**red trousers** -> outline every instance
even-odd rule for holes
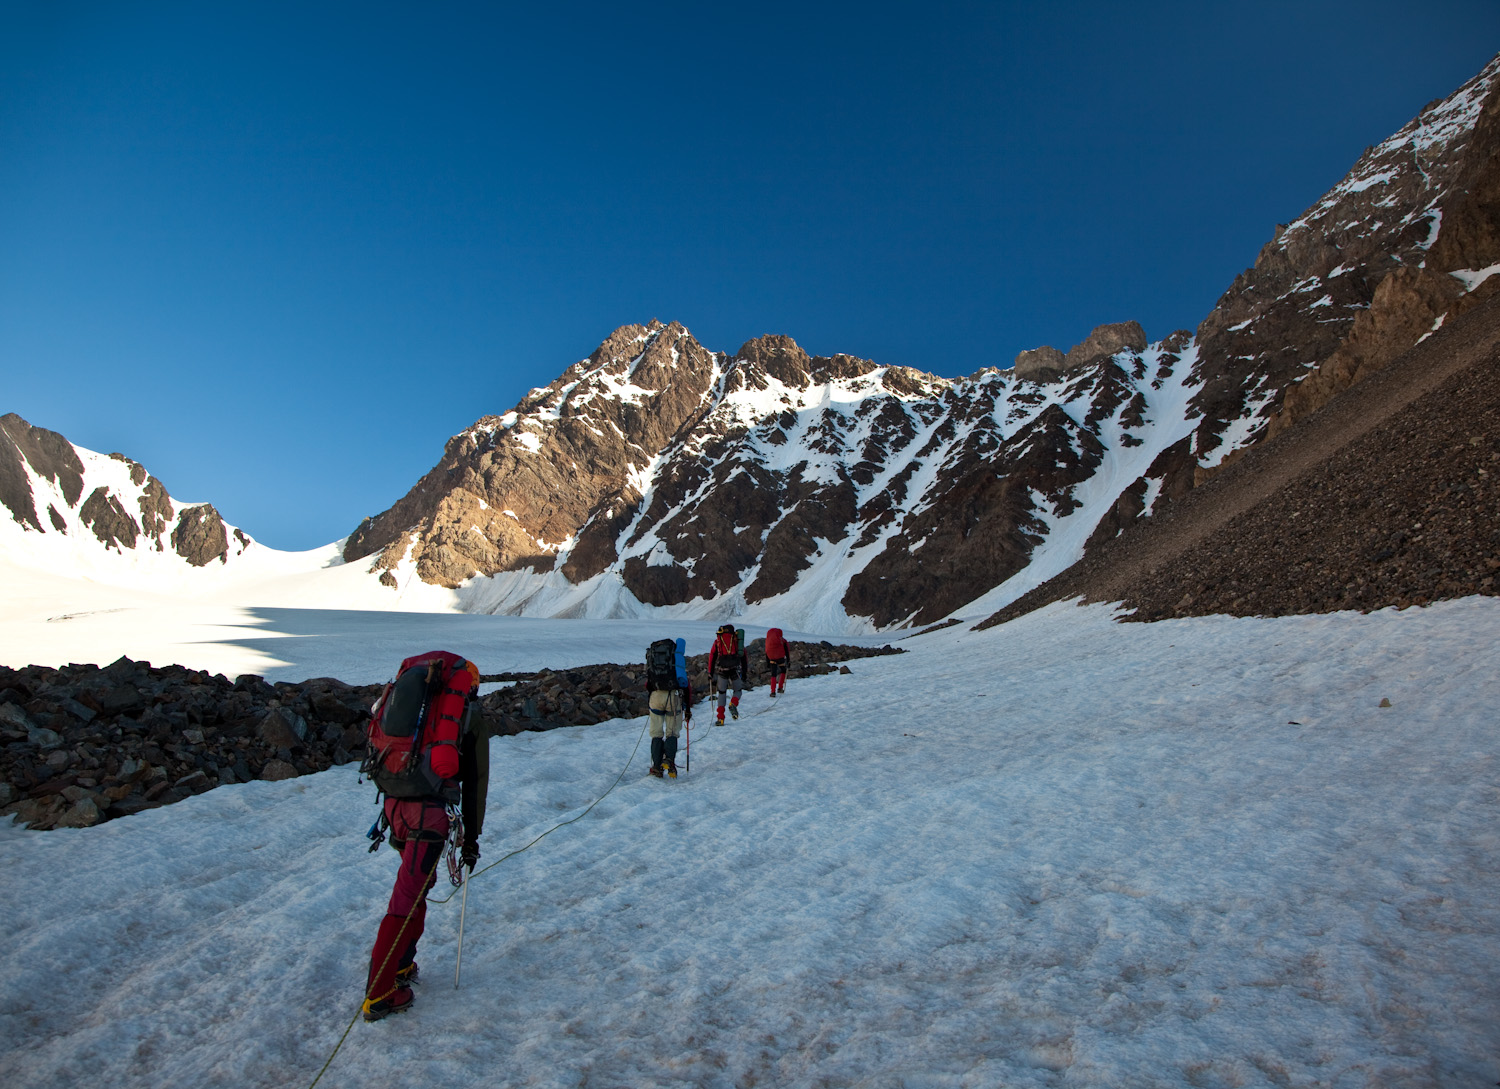
[[[386,998],[396,989],[396,971],[414,961],[416,945],[424,930],[427,892],[432,887],[450,824],[443,802],[386,798],[383,809],[390,826],[390,844],[401,853],[401,861],[385,917],[381,921],[371,958],[366,997],[375,1000]]]

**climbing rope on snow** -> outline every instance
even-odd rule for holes
[[[314,1089],[323,1076],[342,1047],[354,1025],[364,1011],[367,1003],[372,999],[368,983],[365,998],[354,1012],[339,1039],[320,1070],[310,1084],[309,1089]],[[385,968],[397,949],[420,900],[413,903],[379,967],[372,971],[370,978],[372,982]],[[435,855],[424,877],[423,885],[424,889],[433,881],[439,861],[444,857],[441,848]],[[390,992],[386,993],[378,998],[386,998]]]
[[[649,718],[647,723],[643,725],[630,755],[616,778],[607,789],[579,813],[550,827],[526,844],[507,853],[481,869],[473,872],[468,876],[470,881],[529,849],[556,830],[576,822],[586,816],[615,789],[623,779],[631,764],[649,725]],[[457,895],[459,890],[455,889],[442,899],[429,901],[436,904],[444,904],[450,901]]]
[[[429,903],[444,904],[452,900],[461,889],[466,890],[468,882],[496,867],[505,861],[524,852],[558,829],[582,819],[617,787],[624,777],[634,759],[649,724],[649,718],[638,735],[635,744],[620,773],[608,788],[579,813],[549,828],[521,847],[507,853],[481,869],[470,873],[467,881],[440,900],[428,900]],[[362,1003],[356,1010],[322,1067],[309,1085],[309,1089],[314,1089],[342,1047],[364,1008]],[[430,881],[436,870],[437,863],[444,855],[440,850],[427,876]],[[409,914],[397,936],[397,945],[410,917]]]

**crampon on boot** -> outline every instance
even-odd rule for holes
[[[395,1013],[404,1012],[414,1004],[414,993],[407,987],[399,986],[382,999],[367,999],[363,1004],[363,1017],[366,1022],[373,1022]]]

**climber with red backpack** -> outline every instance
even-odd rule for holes
[[[780,628],[770,628],[767,632],[765,642],[765,654],[770,675],[770,694],[773,699],[779,692],[784,693],[789,659],[789,647]]]
[[[738,706],[742,691],[746,685],[748,666],[742,630],[737,632],[732,624],[724,624],[718,629],[709,654],[708,667],[710,682],[717,694],[716,720],[719,725],[723,725],[726,697],[732,685],[732,695],[729,699],[729,709],[733,718],[739,719]]]
[[[372,951],[363,1009],[365,1021],[375,1021],[409,1008],[415,999],[411,988],[419,978],[414,954],[425,925],[426,899],[445,845],[451,841],[461,864],[450,857],[450,869],[461,875],[460,865],[473,871],[484,820],[488,780],[488,739],[475,721],[479,667],[455,654],[435,650],[405,660],[372,709],[362,773],[368,775],[384,795],[381,816],[369,833],[373,853],[389,832],[390,844],[402,855],[396,881]]]

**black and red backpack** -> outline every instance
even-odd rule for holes
[[[715,641],[711,649],[712,669],[716,674],[731,675],[739,671],[739,642],[735,628],[727,623],[717,630]]]
[[[374,705],[368,726],[366,754],[360,768],[386,796],[397,798],[434,797],[457,803],[459,796],[460,739],[468,724],[479,677],[478,667],[455,654],[435,650],[406,659]]]

